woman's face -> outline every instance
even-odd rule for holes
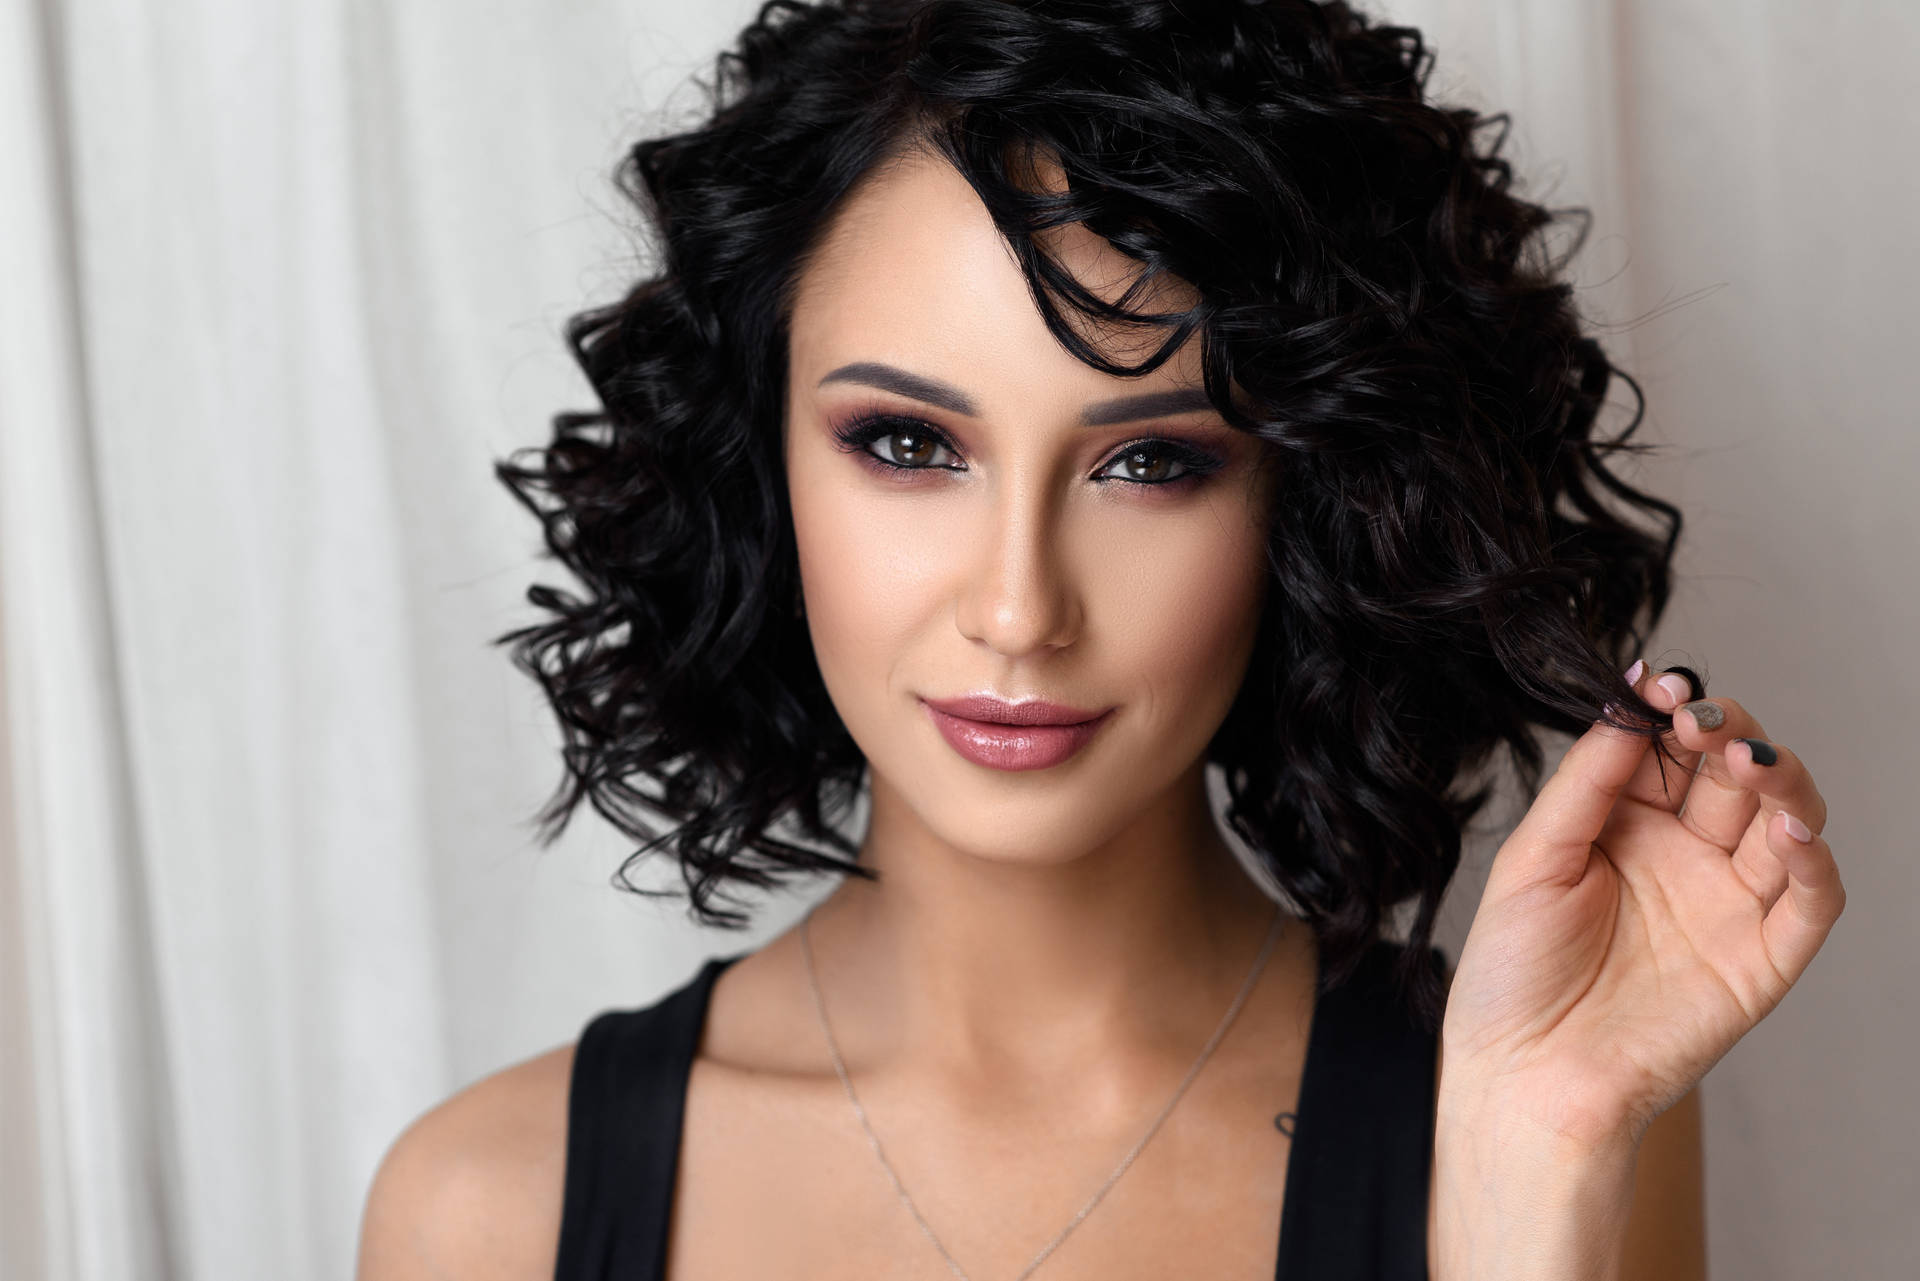
[[[1017,266],[970,187],[942,158],[918,151],[850,196],[797,288],[792,316],[784,449],[807,616],[820,670],[835,705],[871,768],[875,827],[909,821],[948,845],[997,860],[1061,861],[1117,836],[1175,787],[1194,785],[1200,756],[1234,699],[1251,653],[1264,584],[1268,487],[1259,440],[1229,428],[1201,398],[1197,340],[1144,379],[1115,378],[1073,359],[1047,331]],[[934,712],[927,703],[979,694],[1015,703],[1041,699],[1104,716],[1082,729],[992,729]],[[1077,225],[1050,246],[1091,290],[1117,299],[1135,264]],[[1136,363],[1165,333],[1139,331],[1100,338],[1115,358]],[[1163,290],[1155,306],[1185,301]]]

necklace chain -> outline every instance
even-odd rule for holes
[[[1162,1125],[1232,1025],[1259,977],[1279,936],[1285,916],[1278,910],[1246,979],[1216,1029],[1167,1103],[1110,1175],[1060,1232],[1053,1237],[1021,1271],[1015,1281],[1024,1281],[1088,1215],[1115,1184]],[[871,1148],[888,1175],[898,1196],[920,1229],[959,1281],[970,1281],[965,1272],[942,1243],[919,1210],[887,1156],[858,1099],[830,1028],[815,969],[808,929],[814,909],[810,908],[800,923],[800,941],[815,1008],[839,1080]]]

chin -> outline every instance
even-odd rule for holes
[[[1128,814],[1111,802],[1115,796],[1139,795],[1123,783],[1104,783],[1091,773],[1044,784],[1036,781],[1052,771],[1003,776],[960,764],[978,777],[953,784],[944,775],[938,784],[904,789],[899,798],[914,810],[918,823],[947,846],[989,863],[1040,867],[1068,864],[1086,855],[1114,838],[1129,820]]]

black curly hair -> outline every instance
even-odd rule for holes
[[[1462,833],[1491,790],[1461,785],[1504,743],[1530,791],[1542,772],[1537,727],[1578,734],[1600,716],[1655,741],[1672,723],[1627,687],[1620,671],[1664,612],[1681,513],[1609,471],[1645,410],[1640,390],[1584,332],[1562,271],[1586,234],[1585,210],[1552,210],[1519,198],[1501,150],[1508,120],[1427,100],[1431,55],[1417,30],[1374,21],[1335,0],[769,0],[716,65],[709,115],[695,128],[638,142],[620,164],[618,182],[647,218],[659,269],[616,302],[572,317],[566,336],[602,407],[556,415],[551,443],[497,463],[497,475],[542,522],[546,546],[581,585],[528,591],[547,619],[497,638],[546,690],[564,731],[565,778],[538,818],[550,843],[583,799],[639,845],[613,879],[639,893],[628,872],[660,846],[677,857],[690,909],[704,924],[745,925],[725,891],[828,870],[873,878],[837,825],[859,796],[865,762],[830,702],[794,601],[799,579],[780,445],[791,292],[837,206],[857,183],[912,145],[935,147],[970,183],[1015,253],[1048,328],[1077,359],[1116,376],[1148,373],[1198,332],[1207,394],[1228,424],[1262,437],[1282,462],[1268,554],[1273,575],[1247,679],[1208,748],[1231,797],[1226,818],[1319,936],[1324,984],[1342,981],[1397,907],[1418,900],[1396,981],[1431,1024],[1444,999],[1428,958],[1437,908],[1460,860]],[[1143,265],[1134,290],[1110,305],[1050,258],[1035,232],[1079,222]],[[1166,342],[1142,364],[1112,364],[1061,311],[1164,328]],[[1177,314],[1128,310],[1160,274],[1192,285],[1198,303]],[[1633,389],[1633,419],[1611,440],[1594,435],[1611,379]],[[1043,153],[1065,174],[1060,191],[1022,180]],[[1567,249],[1551,253],[1548,232],[1564,217],[1578,227]]]

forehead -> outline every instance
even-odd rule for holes
[[[796,285],[791,323],[791,361],[796,378],[854,360],[882,360],[977,388],[991,402],[995,385],[1024,398],[1050,388],[1065,400],[1087,399],[1125,389],[1199,385],[1199,342],[1191,339],[1175,357],[1144,378],[1128,379],[1105,374],[1075,359],[1053,337],[1032,300],[1024,275],[974,190],[943,156],[918,147],[870,176],[844,200]],[[1045,232],[1042,243],[1088,290],[1115,301],[1141,269],[1138,264],[1080,225]],[[1115,359],[1138,362],[1158,346],[1166,331],[1140,327],[1096,329],[1063,306],[1068,321]],[[1179,281],[1161,280],[1133,307],[1172,310],[1191,305],[1191,290]],[[1057,169],[1041,169],[1039,181],[1058,183]]]

